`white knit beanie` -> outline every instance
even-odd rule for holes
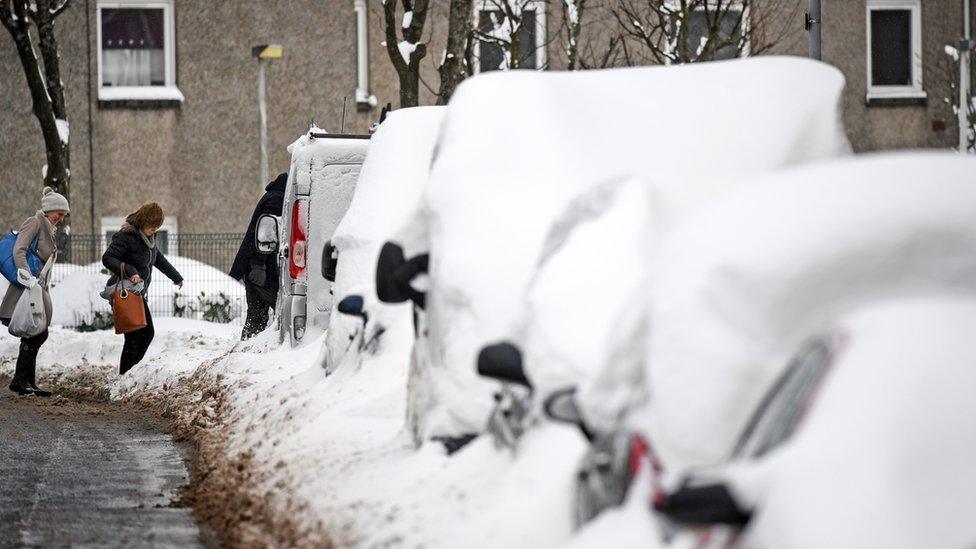
[[[70,211],[68,201],[64,196],[56,192],[50,187],[44,187],[41,202],[41,209],[44,213],[57,210]]]

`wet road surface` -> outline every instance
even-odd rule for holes
[[[18,397],[7,391],[4,383],[0,397],[0,547],[199,547],[200,534],[190,509],[169,507],[179,496],[179,488],[189,481],[182,454],[159,424],[146,413],[137,412],[119,404],[81,403],[62,398]]]

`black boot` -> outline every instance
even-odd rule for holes
[[[9,386],[10,390],[18,394],[19,396],[32,395],[34,394],[34,390],[29,387],[15,378]]]
[[[26,386],[32,391],[35,396],[42,397],[53,397],[53,392],[41,389],[36,385],[36,359],[34,363],[34,368],[30,368],[28,380]]]
[[[42,334],[29,338],[22,339],[18,356],[16,372],[14,379],[18,388],[29,390],[31,394],[42,397],[52,397],[52,392],[39,389],[36,385],[36,358],[41,345],[46,341],[48,335],[46,329]],[[11,390],[15,390],[15,383],[11,383]]]

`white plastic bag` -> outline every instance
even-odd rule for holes
[[[35,284],[22,292],[13,312],[9,325],[9,333],[15,336],[23,338],[37,336],[45,330],[47,322],[43,299],[43,290],[40,284]]]

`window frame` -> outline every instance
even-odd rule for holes
[[[547,42],[546,38],[547,16],[545,0],[531,0],[526,3],[525,9],[535,10],[536,18],[536,46],[535,50],[536,58],[536,68],[530,70],[546,70],[548,62]],[[477,27],[482,11],[496,11],[497,8],[492,0],[477,0],[474,4],[474,10],[472,16],[473,25]],[[473,49],[474,61],[472,69],[473,74],[481,74],[480,51],[482,41],[476,37]],[[506,69],[510,70],[526,70],[524,69]]]
[[[865,9],[866,51],[866,79],[867,91],[866,98],[869,102],[873,100],[898,99],[924,99],[928,96],[923,87],[923,60],[922,37],[921,0],[867,0]],[[872,37],[871,16],[873,11],[909,11],[911,23],[911,65],[912,83],[908,85],[875,85],[872,81]]]
[[[153,100],[182,102],[184,97],[176,85],[175,24],[173,5],[173,0],[99,0],[96,4],[96,25],[98,101],[128,101]],[[102,71],[103,60],[102,39],[102,9],[125,9],[127,8],[163,9],[165,82],[164,86],[104,86]]]

